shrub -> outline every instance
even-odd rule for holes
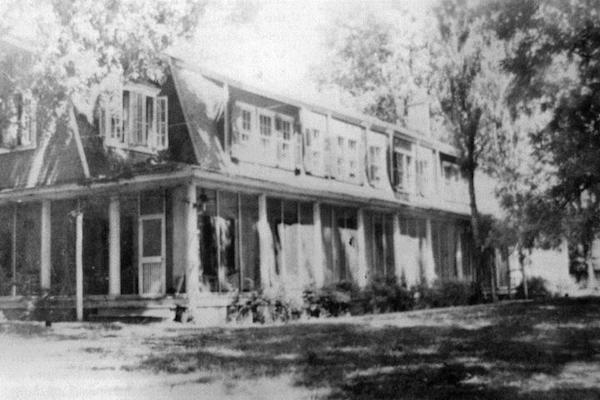
[[[388,312],[405,311],[413,308],[415,304],[415,295],[414,291],[410,290],[404,285],[398,283],[396,277],[378,277],[369,283],[363,294],[363,301],[365,301],[365,311],[370,312]]]
[[[242,322],[265,323],[276,321],[285,322],[290,320],[299,318],[301,313],[300,309],[292,304],[291,300],[287,300],[281,296],[269,296],[261,292],[252,292],[248,294],[238,294],[233,301],[228,307],[227,316],[228,321]]]
[[[327,316],[338,316],[349,313],[352,307],[354,300],[359,297],[360,290],[354,283],[347,281],[342,281],[337,283],[326,286],[321,289],[310,288],[304,291],[303,297],[305,305],[304,307],[307,314],[312,317]]]
[[[460,281],[443,281],[437,280],[431,286],[421,285],[415,289],[418,293],[418,306],[428,308],[455,306],[473,304],[480,301],[480,292],[477,285],[468,282]]]
[[[546,298],[551,296],[551,294],[547,287],[547,282],[541,277],[530,277],[527,281],[528,294],[529,298]],[[525,298],[524,293],[523,282],[517,288],[517,297],[522,299]]]

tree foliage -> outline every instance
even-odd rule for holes
[[[503,66],[515,76],[511,89],[512,111],[532,113],[543,111],[550,113],[549,123],[532,133],[531,137],[535,159],[552,170],[553,181],[538,197],[538,202],[544,202],[548,221],[553,221],[542,226],[542,232],[552,235],[565,235],[584,257],[588,258],[591,243],[600,230],[600,158],[600,121],[598,117],[600,109],[600,73],[600,3],[591,0],[555,1],[540,2],[530,0],[521,2],[498,3],[496,29],[500,37],[511,43],[511,51]]]
[[[10,6],[10,17],[3,18],[0,22],[4,31],[22,33],[24,21],[32,26],[24,33],[30,37],[30,62],[26,68],[14,61],[12,53],[3,53],[1,62],[18,66],[10,69],[11,76],[4,80],[12,83],[12,87],[3,88],[3,96],[10,96],[13,92],[32,91],[39,104],[38,111],[47,114],[45,119],[47,128],[65,112],[65,102],[78,97],[92,101],[92,94],[103,88],[125,80],[152,81],[159,82],[163,79],[167,60],[163,52],[179,38],[191,37],[206,6],[206,0],[163,0],[155,1],[131,0],[45,0],[16,2]]]
[[[423,33],[427,31],[426,24],[416,19],[407,9],[390,9],[390,15],[385,16],[366,10],[366,14],[351,10],[340,17],[326,35],[326,45],[328,52],[326,63],[316,68],[317,79],[322,91],[341,89],[342,102],[385,121],[393,123],[405,123],[408,107],[426,87],[428,78],[431,72],[429,61],[429,43]]]

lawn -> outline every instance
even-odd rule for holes
[[[202,328],[168,322],[140,325],[116,323],[55,323],[50,329],[36,323],[0,323],[0,398],[172,399],[387,399],[551,399],[600,399],[600,299],[558,299],[552,301],[529,303],[522,302],[292,323],[278,326]]]

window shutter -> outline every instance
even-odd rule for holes
[[[302,171],[303,165],[303,137],[301,128],[295,123],[293,138],[295,138],[295,168]]]
[[[324,140],[324,152],[326,156],[327,157],[323,160],[324,164],[325,175],[329,177],[332,177],[332,162],[334,157],[332,157],[331,150],[331,138],[329,137],[325,137]]]
[[[31,134],[33,125],[32,122],[32,102],[30,96],[22,96],[22,111],[20,123],[19,132],[18,144],[24,146],[30,145],[32,136]]]
[[[312,144],[311,137],[312,130],[304,125],[303,129],[304,133],[303,137],[304,149],[304,171],[311,173],[313,172],[312,149],[311,144]]]
[[[168,146],[168,98],[165,96],[158,96],[157,99],[157,148],[162,149],[166,149]]]

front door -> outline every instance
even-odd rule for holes
[[[165,280],[165,264],[164,260],[165,248],[165,238],[164,219],[163,215],[142,215],[139,220],[139,247],[140,251],[139,264],[139,287],[141,295],[157,295],[164,294],[166,289]]]

